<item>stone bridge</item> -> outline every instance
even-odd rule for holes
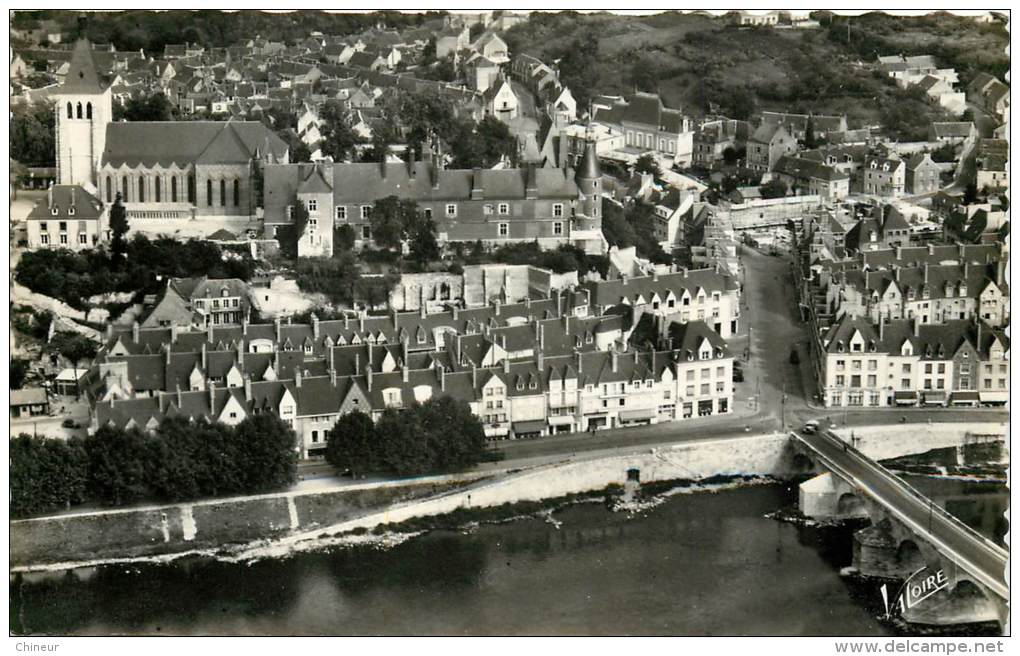
[[[932,573],[943,572],[946,586],[923,601],[902,611],[902,619],[913,623],[944,625],[996,621],[1004,627],[1008,612],[1008,589],[1003,578],[1009,557],[1006,550],[971,529],[898,477],[830,431],[811,435],[791,434],[805,469],[809,466],[827,471],[800,485],[800,509],[804,515],[820,520],[869,519],[871,524],[854,535],[853,567],[863,575],[904,580],[921,570]],[[894,587],[889,596],[895,597],[898,591]]]

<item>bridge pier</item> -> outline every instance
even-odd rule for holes
[[[825,521],[860,518],[864,518],[869,516],[866,504],[855,488],[841,478],[827,471],[799,485],[799,508],[805,516]]]

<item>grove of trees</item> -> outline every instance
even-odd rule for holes
[[[59,440],[21,435],[10,441],[11,515],[19,517],[61,510],[83,503],[119,506],[140,501],[175,502],[209,496],[264,493],[285,488],[296,480],[296,435],[287,424],[271,414],[261,414],[247,418],[235,426],[176,418],[166,419],[154,433],[146,434],[137,429],[118,429],[106,426],[84,439]]]
[[[403,410],[386,409],[375,424],[366,414],[355,412],[344,415],[327,435],[327,461],[339,470],[349,470],[356,476],[372,473],[391,474],[405,476],[462,470],[484,460],[487,456],[486,439],[481,422],[471,411],[467,403],[445,396],[431,399]]]

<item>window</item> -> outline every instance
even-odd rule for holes
[[[44,233],[40,235],[40,240],[41,244],[46,245],[50,244],[49,243],[49,235],[45,233]],[[989,387],[990,385],[990,379],[989,381]]]
[[[306,203],[307,210],[311,213],[317,211],[317,199],[308,199]]]
[[[107,176],[105,182],[106,198],[108,202],[113,202],[112,179],[110,176]]]
[[[78,238],[78,240],[79,244],[86,245],[88,242],[88,235],[85,233],[79,233]]]
[[[498,211],[500,215],[509,215],[509,203],[500,203],[498,206]]]
[[[145,178],[143,177],[138,180],[138,199],[137,197],[138,202],[145,202]]]
[[[154,199],[157,203],[161,202],[162,196],[161,179],[157,177],[154,181]]]
[[[494,214],[493,205],[489,204],[485,204],[483,207],[483,215],[488,216]]]
[[[211,180],[207,180],[206,190],[207,194],[207,206],[213,206],[213,184]]]
[[[563,203],[557,203],[553,205],[553,216],[558,218],[563,216]]]
[[[92,119],[93,117],[92,110],[92,106],[90,102],[89,101],[86,105],[86,118],[88,119]]]
[[[498,235],[501,237],[507,237],[509,233],[509,223],[498,223]]]
[[[220,200],[220,206],[226,206],[226,195],[227,197],[226,188],[226,180],[220,180],[219,188]]]
[[[563,234],[563,222],[553,222],[553,233],[555,236],[559,236]]]
[[[710,394],[710,384],[708,383],[703,383],[700,387],[700,393],[702,396],[706,396]]]
[[[72,105],[69,101],[67,104],[67,118],[69,119],[73,118],[73,114]]]
[[[59,236],[60,244],[65,245],[68,243],[68,237],[66,233],[61,233]]]
[[[346,215],[346,206],[337,206],[335,209],[335,215],[337,220],[342,221],[346,220],[347,216]]]
[[[197,204],[197,193],[195,175],[189,175],[187,179],[187,201],[193,204]]]
[[[364,225],[362,228],[362,238],[366,240],[371,239],[371,233],[370,226]]]
[[[447,204],[445,208],[445,212],[447,217],[457,217],[457,208],[456,204]]]
[[[178,200],[178,186],[176,177],[171,177],[171,202],[176,203]]]
[[[424,208],[423,213],[424,217],[427,219],[431,220],[433,216],[433,212],[432,208]]]
[[[82,104],[79,101],[76,106],[76,118],[80,120],[83,116]]]
[[[371,211],[371,206],[363,205],[360,209],[361,219],[366,220],[370,217]]]
[[[233,180],[233,203],[234,207],[238,207],[240,204],[240,184],[238,179]]]
[[[937,367],[937,370],[939,374],[944,374],[945,372],[945,363],[939,363]]]

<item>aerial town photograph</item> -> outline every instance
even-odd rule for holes
[[[456,637],[717,636],[744,651],[768,635],[787,653],[1002,652],[1009,641],[1009,147],[1010,11],[478,9],[257,9],[14,10],[9,13],[9,652],[132,653],[151,648],[224,653],[236,637]],[[439,645],[476,654],[479,641],[446,640]],[[569,654],[568,643],[541,641],[532,648]]]

